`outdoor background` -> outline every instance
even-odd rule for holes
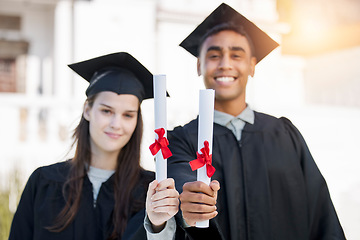
[[[119,51],[129,52],[147,67],[153,74],[167,74],[167,90],[171,96],[167,102],[168,129],[185,124],[198,114],[198,91],[204,87],[196,72],[196,59],[178,45],[202,20],[222,2],[217,0],[34,0],[0,0],[0,229],[0,240],[7,239],[13,213],[16,209],[20,194],[30,174],[39,166],[50,164],[70,158],[73,152],[70,148],[72,131],[79,120],[85,98],[86,81],[77,76],[68,68],[67,64]],[[326,180],[341,223],[348,239],[360,239],[360,179],[358,175],[360,164],[360,0],[231,0],[226,2],[255,23],[282,45],[257,65],[255,77],[249,80],[247,101],[254,110],[271,114],[277,117],[287,116],[302,133],[319,168]],[[154,162],[148,147],[154,140],[154,125],[153,100],[145,100],[142,107],[145,126],[142,147],[142,166],[147,169],[154,170]]]

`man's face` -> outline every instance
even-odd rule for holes
[[[203,75],[204,83],[207,89],[215,89],[215,98],[217,102],[224,102],[236,100],[240,100],[245,102],[245,93],[248,76],[253,76],[256,63],[255,57],[252,57],[250,47],[246,37],[231,30],[225,30],[210,36],[204,41],[200,50],[200,54],[198,60],[198,75]]]

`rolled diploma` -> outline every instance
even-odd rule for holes
[[[198,134],[198,153],[202,154],[200,150],[204,147],[204,142],[206,139],[209,143],[209,154],[212,154],[212,150],[213,128],[214,106],[214,89],[207,89],[205,90],[200,90],[199,95],[199,111]],[[205,183],[209,186],[211,179],[207,175],[206,169],[206,165],[205,165],[197,170],[197,180]],[[204,220],[206,221],[196,222],[196,227],[205,228],[209,226],[209,220]]]
[[[165,132],[164,137],[167,137],[167,122],[166,99],[166,75],[154,75],[153,79],[154,91],[154,107],[155,125],[155,129],[164,128]],[[167,159],[164,159],[161,150],[155,155],[156,165],[156,180],[159,182],[167,178]],[[157,133],[155,134],[156,139],[158,139]]]

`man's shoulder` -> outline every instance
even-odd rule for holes
[[[291,121],[288,118],[284,117],[279,117],[279,118],[265,113],[259,112],[254,111],[255,115],[255,121],[253,127],[257,129],[261,129],[265,130],[266,129],[268,130],[273,128],[286,130],[287,127],[292,125]]]
[[[280,119],[272,115],[266,113],[255,111],[254,112],[255,116],[255,120],[262,121],[270,121],[270,122],[274,121],[278,121]]]
[[[275,129],[281,131],[285,131],[290,128],[294,128],[294,126],[288,118],[284,117],[277,117],[261,112],[254,111],[255,117],[254,124],[247,124],[243,131],[271,131]],[[198,127],[198,118],[196,118],[184,125],[175,127],[173,130],[169,131],[170,139],[172,135],[173,136],[179,136],[184,135],[190,137],[193,135],[197,135]],[[226,127],[215,124],[214,130],[214,134],[220,134],[227,133],[230,131]]]
[[[198,118],[194,119],[184,125],[176,126],[173,130],[169,131],[171,135],[171,133],[177,133],[185,131],[185,132],[190,133],[197,133],[198,127]]]

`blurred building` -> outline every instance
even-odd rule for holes
[[[135,0],[131,1],[111,0],[0,0],[0,162],[2,166],[0,172],[0,187],[6,187],[7,180],[15,168],[22,173],[23,183],[36,167],[64,160],[71,155],[70,147],[72,130],[78,122],[85,97],[86,81],[71,72],[66,64],[118,51],[128,51],[155,74],[167,74],[168,93],[172,96],[168,100],[168,129],[186,123],[197,115],[198,89],[203,88],[201,78],[197,77],[196,60],[178,45],[206,16],[222,2],[218,0]],[[360,143],[360,69],[357,62],[360,58],[360,1],[345,0],[230,0],[224,1],[254,22],[282,45],[258,64],[254,78],[249,80],[247,101],[253,109],[277,116],[287,116],[302,132],[319,167],[326,179],[335,205],[348,239],[360,239],[360,231],[355,228],[360,222],[360,188],[360,180],[356,174],[360,168],[358,147]],[[153,100],[143,101],[144,132],[142,158],[142,164],[145,168],[154,169],[153,158],[147,149],[153,140]]]
[[[82,105],[85,98],[86,81],[72,73],[67,64],[101,55],[119,51],[128,51],[146,65],[152,73],[166,74],[168,79],[168,87],[170,94],[168,115],[169,129],[177,125],[185,123],[197,115],[197,103],[198,89],[203,87],[202,81],[197,77],[195,64],[197,60],[177,45],[188,35],[199,22],[222,2],[215,0],[190,0],[184,1],[138,0],[130,2],[110,0],[0,0],[0,111],[6,113],[0,120],[0,143],[5,147],[2,153],[5,166],[2,171],[7,172],[16,167],[24,170],[27,176],[38,166],[63,159],[71,143],[71,132],[80,117]],[[273,27],[277,20],[276,4],[274,0],[263,0],[259,1],[226,1],[238,10],[242,9],[278,40],[281,36],[278,29]],[[153,138],[152,132],[153,124],[153,101],[143,102],[144,120],[148,123],[145,127],[144,142],[150,143]],[[152,157],[145,146],[143,163],[146,168],[153,169]],[[279,58],[279,51],[273,55]]]
[[[360,58],[359,52],[360,42],[360,1],[346,0],[333,0],[329,1],[321,0],[314,1],[308,0],[278,0],[282,5],[278,6],[279,12],[279,20],[287,22],[292,26],[288,33],[283,35],[282,53],[295,55],[304,57],[306,61],[304,72],[305,100],[307,103],[326,104],[351,107],[360,107],[360,83],[359,79],[360,73],[360,69],[357,62]]]

